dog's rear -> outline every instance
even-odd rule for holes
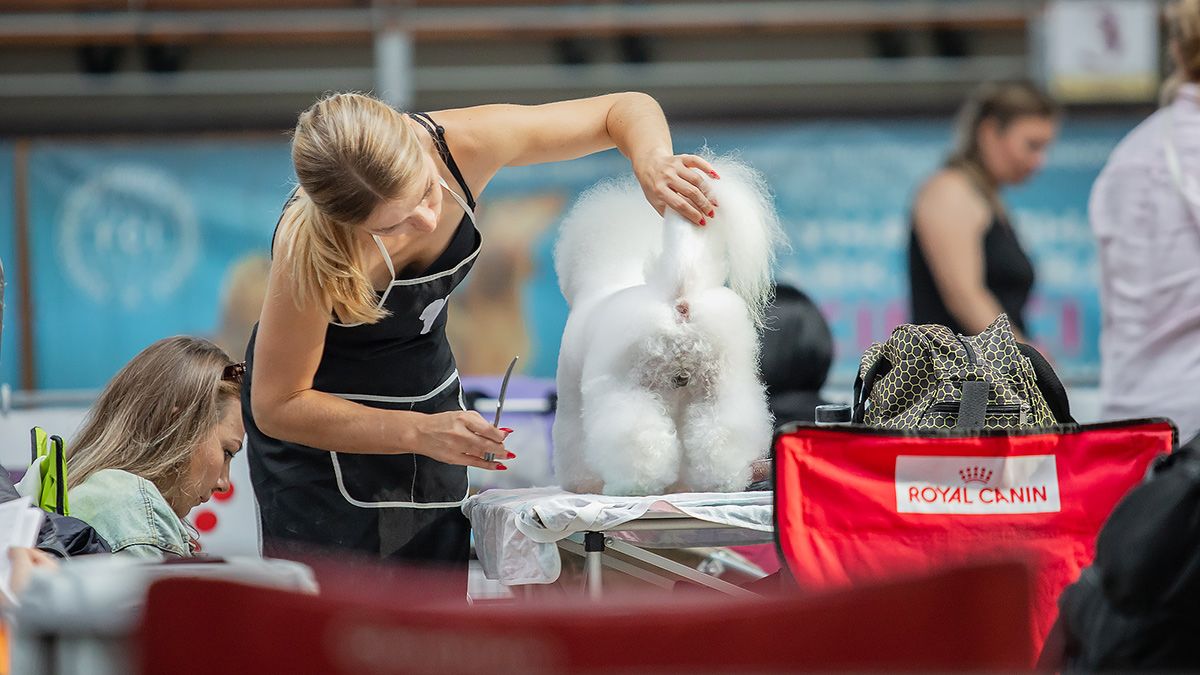
[[[561,287],[572,308],[561,347],[558,377],[559,405],[555,423],[556,473],[565,487],[572,490],[646,494],[671,489],[739,489],[750,464],[770,443],[770,419],[757,373],[757,324],[769,299],[773,254],[782,236],[761,176],[742,164],[728,161],[716,163],[724,179],[710,182],[710,192],[719,205],[706,227],[697,227],[670,211],[664,219],[651,211],[634,181],[604,183],[585,194],[567,216],[554,254]]]
[[[745,164],[727,161],[719,164],[723,179],[708,181],[711,197],[719,204],[705,226],[699,227],[670,210],[663,219],[663,240],[661,256],[646,277],[647,284],[657,289],[665,299],[682,301],[679,311],[684,312],[688,294],[728,285],[746,304],[756,324],[760,323],[772,289],[772,268],[777,248],[784,239],[763,177]]]
[[[745,164],[729,159],[717,162],[724,179],[705,180],[719,205],[705,227],[698,227],[669,209],[664,217],[657,215],[642,196],[639,185],[630,177],[605,181],[584,192],[565,218],[554,251],[555,269],[563,295],[572,307],[588,298],[644,283],[655,289],[665,302],[690,293],[727,284],[747,304],[757,324],[770,297],[774,254],[784,239],[763,177]]]

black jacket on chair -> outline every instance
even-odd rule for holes
[[[1094,563],[1082,573],[1080,579],[1065,590],[1060,598],[1059,643],[1047,642],[1047,649],[1061,650],[1061,654],[1043,654],[1042,662],[1049,666],[1057,662],[1074,671],[1122,671],[1126,672],[1200,670],[1200,547],[1200,437],[1174,453],[1154,462],[1145,482],[1129,492],[1116,507],[1098,536]]]
[[[76,518],[46,512],[36,544],[37,548],[60,558],[97,553],[111,553],[111,547],[90,525]],[[0,503],[7,502],[20,497],[6,470],[0,470]]]

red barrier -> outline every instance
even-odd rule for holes
[[[181,675],[223,673],[316,673],[368,675],[486,673],[731,672],[1016,670],[1024,665],[1023,655],[1029,651],[1029,573],[1023,565],[1009,563],[943,572],[930,577],[848,590],[820,597],[786,597],[753,601],[690,597],[675,601],[469,607],[464,604],[406,602],[405,584],[380,589],[373,600],[327,592],[314,596],[208,580],[174,579],[159,581],[150,590],[138,645],[142,673]],[[416,579],[407,588],[420,589]]]
[[[920,435],[874,429],[801,426],[776,438],[776,534],[785,563],[802,589],[825,590],[999,556],[1022,556],[1032,564],[1036,574],[1033,601],[1033,644],[1039,648],[1055,617],[1058,593],[1093,559],[1095,536],[1117,501],[1142,478],[1152,457],[1171,450],[1175,442],[1174,426],[1162,419],[1086,426],[1054,432],[982,432],[959,435]]]

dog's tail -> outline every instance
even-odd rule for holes
[[[756,323],[760,323],[772,293],[772,272],[776,251],[785,241],[769,190],[762,175],[744,163],[730,158],[721,158],[711,162],[721,179],[708,180],[711,196],[717,203],[714,217],[708,218],[706,226],[698,227],[672,211],[663,219],[662,254],[647,276],[646,282],[661,291],[667,301],[675,302],[679,312],[686,314],[688,293],[721,286],[726,283],[746,304]]]
[[[602,293],[643,283],[647,264],[662,244],[662,219],[647,202],[637,182],[631,177],[604,181],[589,189],[576,201],[563,220],[554,251],[555,269],[562,293],[570,305],[574,305],[582,294]]]

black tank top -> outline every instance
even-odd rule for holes
[[[986,288],[993,294],[1012,323],[1022,333],[1028,335],[1024,315],[1024,309],[1035,280],[1034,268],[1011,226],[995,214],[983,238],[983,250]],[[919,324],[932,323],[945,325],[957,333],[965,333],[964,328],[950,313],[935,283],[924,254],[919,244],[915,228],[910,226],[908,259],[909,265],[911,313],[912,322]]]

